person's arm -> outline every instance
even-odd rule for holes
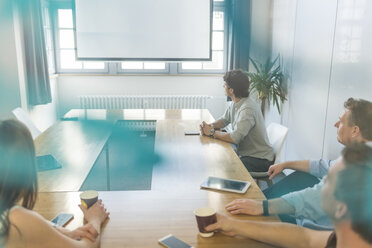
[[[80,227],[73,230],[70,230],[66,228],[58,226],[53,226],[57,229],[56,230],[65,235],[73,239],[78,240],[79,240],[85,237],[86,238],[90,239],[93,243],[94,242],[98,234],[97,230],[94,228],[92,224],[87,224],[85,225]]]
[[[226,126],[225,121],[224,121],[220,119],[210,124],[213,129],[218,130],[224,128]]]
[[[235,139],[233,139],[231,134],[226,132],[218,131],[219,130],[215,131],[213,135],[213,138],[219,139],[230,143],[237,144],[240,142],[241,138],[241,137],[245,137],[245,134],[249,132],[241,132],[239,133],[235,131],[233,133]],[[210,131],[212,128],[216,129],[214,125],[216,124],[214,123],[213,123],[209,125],[210,126],[205,125],[202,127],[201,125],[201,130],[203,134],[209,136],[210,132]],[[218,127],[221,123],[217,122]]]
[[[330,231],[317,231],[286,223],[274,223],[251,221],[245,221],[235,220],[219,214],[217,214],[217,223],[210,225],[205,228],[208,231],[214,231],[218,230],[229,236],[241,236],[262,242],[280,247],[300,247],[312,248],[325,247],[328,239],[331,233]]]
[[[236,122],[236,126],[233,131],[228,133],[217,131],[213,134],[213,137],[221,140],[235,144],[239,144],[248,134],[250,130],[255,124],[255,120],[253,115],[249,108],[247,108],[240,111]],[[209,135],[212,125],[210,126],[204,125],[203,132],[203,134],[208,135]],[[221,119],[221,121],[225,124],[225,120]]]
[[[282,196],[280,198],[284,200],[295,209],[293,216],[296,218],[306,218],[312,220],[317,220],[325,217],[326,215],[323,210],[321,204],[321,190],[323,186],[324,182],[323,180],[317,184],[310,188],[307,188],[303,190],[294,192]]]
[[[223,120],[221,119],[219,120],[217,120],[217,121],[210,124],[209,124],[204,121],[200,124],[200,130],[203,136],[204,135],[209,136],[210,134],[210,130],[214,129],[217,130],[218,130],[226,126]]]
[[[49,248],[47,247],[62,248],[68,247],[75,248],[98,248],[100,243],[100,235],[98,234],[94,243],[88,239],[84,238],[79,241],[71,238],[63,234],[59,231],[54,228],[51,224],[38,214],[32,211],[27,210],[23,209],[18,209],[13,212],[18,212],[11,215],[10,219],[11,225],[9,242],[17,242],[17,245],[24,247],[27,243],[27,247],[32,248]]]
[[[218,120],[220,121],[210,124],[208,124],[204,122],[200,125],[200,130],[203,135],[210,136],[210,132],[212,129],[216,129],[217,128],[213,125],[217,125],[219,128],[220,126],[224,127],[221,120]],[[230,134],[226,132],[219,131],[215,131],[213,135],[214,138],[220,139],[227,142],[234,143],[234,142],[231,138]]]
[[[322,181],[311,188],[309,188],[299,191],[294,192],[281,196],[280,198],[272,199],[268,201],[268,209],[270,215],[287,214],[294,215],[294,217],[301,217],[306,218],[312,220],[316,220],[326,216],[321,206],[320,192],[323,185],[323,181]],[[237,199],[226,205],[226,209],[233,214],[263,215],[263,210],[262,201],[253,200],[249,199]]]
[[[330,167],[335,161],[336,160],[330,160],[321,159],[317,160],[307,160],[291,161],[275,164],[271,166],[270,167],[268,171],[269,179],[273,179],[274,177],[280,173],[285,169],[291,169],[304,172],[309,173],[314,176],[320,178],[322,178],[327,175],[328,171]]]
[[[213,135],[214,138],[222,140],[230,143],[234,143],[235,144],[231,137],[229,133],[220,131],[215,131]]]
[[[287,214],[292,215],[290,214],[295,214],[295,208],[287,202],[281,198],[275,198],[277,199],[272,199],[268,200],[268,211],[270,215]]]
[[[279,174],[285,169],[291,169],[299,171],[301,171],[309,173],[310,169],[310,160],[301,160],[297,161],[289,161],[272,165],[269,167],[268,171],[269,179],[272,180],[275,176]]]
[[[277,215],[278,214],[290,214],[296,217],[301,217],[306,218],[312,220],[316,220],[325,216],[325,214],[321,206],[321,199],[320,195],[321,189],[324,183],[323,180],[317,184],[310,188],[307,188],[303,190],[294,192],[284,195],[279,198],[268,200],[268,206],[269,214]],[[263,215],[263,210],[262,201],[253,200],[249,199],[238,199],[226,205],[226,209],[233,214]]]
[[[231,119],[230,121],[231,103],[230,106],[226,109],[224,113],[219,119],[214,122],[209,124],[204,121],[200,124],[200,128],[201,134],[208,136],[210,135],[210,130],[213,129],[218,130],[222,128],[223,128],[229,124],[230,124]]]
[[[255,200],[251,199],[237,199],[226,205],[226,209],[232,214],[238,214],[259,215],[263,215],[263,206],[262,201]],[[272,199],[268,201],[268,211],[270,215],[287,214],[295,214],[295,208],[289,204],[284,200],[280,198],[275,198],[277,199]]]
[[[101,225],[108,215],[101,202],[98,202],[83,214],[87,220],[88,224],[92,225],[97,232],[97,235],[94,242],[84,237],[80,240],[75,240],[63,234],[51,225],[51,223],[33,211],[21,208],[13,210],[10,215],[11,228],[10,233],[10,240],[16,242],[21,246],[27,244],[27,247],[33,248],[34,247],[40,248],[47,247],[63,248],[67,247],[76,248],[95,248],[100,247],[100,236]]]
[[[342,157],[340,157],[336,160],[327,160],[323,159],[315,160],[310,160],[309,169],[309,173],[314,176],[318,178],[322,178],[325,176],[327,176],[329,168],[331,167],[333,163],[337,161],[338,159],[342,159]]]

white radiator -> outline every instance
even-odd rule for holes
[[[91,95],[89,96],[80,96],[80,108],[85,109],[205,109],[207,100],[211,97],[203,95],[119,95],[115,96],[105,95]]]

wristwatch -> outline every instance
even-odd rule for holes
[[[263,200],[262,205],[263,203],[263,215],[265,216],[269,216],[268,201],[267,200]]]
[[[213,127],[210,131],[209,136],[212,137],[213,137],[214,133],[215,133],[215,129]]]

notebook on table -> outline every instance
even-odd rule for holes
[[[58,169],[62,167],[61,165],[52,155],[48,154],[48,155],[37,156],[36,159],[37,165],[37,169],[38,171],[42,171]]]

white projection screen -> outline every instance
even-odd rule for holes
[[[153,60],[174,61],[211,60],[212,18],[212,0],[75,0],[74,17],[76,28],[76,35],[77,59],[84,60]]]

